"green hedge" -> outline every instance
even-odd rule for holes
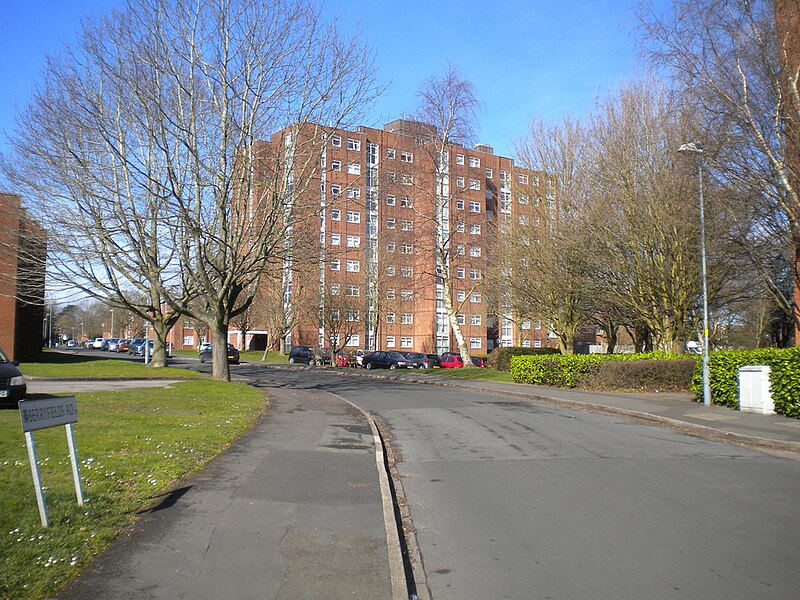
[[[585,388],[595,390],[633,390],[647,392],[682,391],[689,391],[696,364],[696,358],[684,358],[679,360],[607,360],[600,363],[596,372],[591,372],[580,378],[579,385]]]
[[[709,368],[712,402],[734,408],[738,407],[738,368],[748,365],[767,365],[771,367],[770,380],[770,387],[776,412],[795,418],[800,418],[800,347],[785,349],[770,349],[715,351],[710,353]],[[697,394],[698,398],[702,398],[702,361],[698,359],[692,382],[691,389]]]
[[[690,358],[685,355],[675,355],[661,352],[634,354],[582,354],[547,356],[517,356],[511,358],[511,371],[512,379],[516,382],[543,385],[552,385],[562,387],[576,387],[583,380],[598,373],[603,362],[612,361],[637,361],[648,360],[671,361]]]
[[[497,347],[489,354],[488,361],[488,366],[499,371],[510,371],[510,366],[511,358],[515,356],[528,355],[548,355],[561,354],[557,349],[547,348],[511,347]]]

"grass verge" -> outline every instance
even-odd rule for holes
[[[37,600],[56,593],[135,519],[137,512],[156,502],[180,478],[198,470],[246,430],[263,409],[264,397],[258,390],[241,384],[205,380],[180,382],[168,388],[77,394],[80,421],[74,426],[86,502],[83,507],[77,506],[72,482],[67,446],[63,426],[35,432],[39,463],[52,526],[41,528],[18,410],[0,410],[0,599]]]
[[[141,362],[116,358],[109,359],[91,354],[77,354],[54,352],[44,352],[41,361],[34,363],[24,363],[20,365],[20,369],[24,375],[51,378],[75,378],[88,379],[111,378],[134,379],[140,378],[147,379],[190,379],[203,378],[208,376],[189,370],[169,367],[154,369]]]
[[[423,373],[426,375],[432,375],[452,378],[469,379],[485,381],[513,382],[510,372],[500,372],[493,369],[485,368],[457,368],[455,369],[421,369],[415,372],[418,374]]]

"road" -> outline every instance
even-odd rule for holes
[[[509,397],[430,386],[336,376],[321,370],[280,370],[240,366],[233,371],[268,389],[297,388],[335,394],[369,411],[388,427],[396,453],[399,493],[406,498],[420,560],[413,568],[419,598],[473,600],[493,598],[586,600],[609,599],[796,599],[800,588],[798,501],[800,497],[800,463],[616,417],[551,407]]]

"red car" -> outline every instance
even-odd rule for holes
[[[464,365],[463,361],[461,357],[456,355],[449,355],[441,357],[441,368],[462,368]]]

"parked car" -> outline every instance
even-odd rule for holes
[[[142,343],[138,344],[135,349],[134,354],[138,356],[144,356],[146,347],[149,356],[152,356],[153,352],[153,341],[151,340],[146,341],[142,339]]]
[[[105,349],[112,352],[118,352],[118,345],[120,340],[117,338],[112,338],[108,340],[107,341],[106,347]]]
[[[137,350],[139,346],[140,346],[145,342],[144,338],[134,338],[129,341],[128,352],[130,354],[137,354]]]
[[[102,349],[103,346],[105,341],[103,337],[97,337],[99,338],[95,338],[93,343],[92,348],[98,350]]]
[[[354,359],[356,364],[353,366],[357,366],[359,367],[363,366],[363,359],[366,353],[363,349],[358,349],[353,352]]]
[[[462,368],[464,365],[463,361],[460,355],[456,354],[449,353],[441,357],[441,368]]]
[[[336,367],[347,367],[354,366],[355,357],[351,355],[343,353],[336,353]]]
[[[200,344],[198,348],[198,355],[210,350],[212,346],[213,345],[209,342],[205,342],[205,343]]]
[[[484,357],[471,357],[471,360],[474,365],[481,368],[487,368],[488,366],[487,359]]]
[[[333,365],[333,354],[331,348],[316,348],[314,349],[317,364],[322,365]]]
[[[23,375],[18,368],[18,362],[10,360],[8,356],[0,348],[0,404],[16,406],[18,401],[25,398],[27,390],[25,381]]]
[[[412,352],[403,352],[401,353],[412,366],[409,368],[426,368],[426,362],[425,364],[426,355],[422,353]]]
[[[128,352],[130,343],[130,339],[123,339],[118,341],[117,350],[118,353],[123,352]]]
[[[67,340],[66,345],[68,348],[73,348],[77,347],[78,344],[77,344],[76,340],[72,339],[68,339],[70,340]]]
[[[235,348],[232,344],[227,344],[227,356],[229,364],[240,364],[240,357],[239,350]],[[208,347],[203,350],[199,355],[200,362],[202,363],[212,360],[213,348],[211,344],[207,344]]]
[[[94,339],[90,338],[86,340],[82,344],[85,349],[93,349]]]
[[[288,362],[291,364],[309,364],[311,365],[316,364],[315,356],[312,348],[308,346],[292,346],[289,353]]]
[[[441,359],[439,355],[435,354],[425,354],[426,358],[425,360],[426,364],[426,368],[441,368]]]
[[[365,369],[384,368],[392,369],[405,368],[413,368],[413,366],[401,353],[397,352],[376,351],[365,356],[363,360],[363,365]]]

